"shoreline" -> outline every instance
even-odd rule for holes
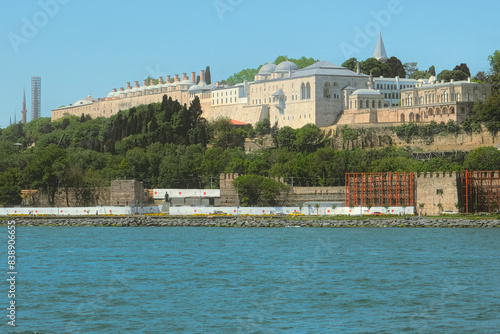
[[[438,228],[500,228],[500,219],[485,219],[437,218],[412,217],[350,220],[316,219],[300,219],[245,217],[209,217],[183,218],[179,217],[157,218],[140,216],[142,217],[86,217],[42,218],[38,217],[28,218],[11,217],[10,219],[0,221],[0,226],[6,226],[8,221],[15,221],[16,226],[83,227],[204,227],[259,228],[306,227],[313,228]]]

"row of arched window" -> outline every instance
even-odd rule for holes
[[[300,89],[300,95],[302,100],[306,99],[310,99],[311,97],[311,86],[309,82],[305,83],[307,84],[302,83]]]

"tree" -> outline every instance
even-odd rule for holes
[[[263,136],[271,133],[271,127],[270,120],[267,118],[261,121],[257,122],[255,126],[255,131],[258,136]]]
[[[487,78],[486,73],[484,71],[480,71],[474,76],[473,81],[480,83],[482,83],[486,82]]]
[[[236,73],[229,77],[226,81],[228,84],[232,85],[244,82],[245,81],[254,81],[255,77],[258,73],[261,66],[260,65],[259,69],[255,69],[249,68],[239,71],[241,72]]]
[[[314,64],[314,63],[318,62],[318,60],[311,57],[309,58],[303,56],[299,59],[289,58],[286,56],[278,56],[274,62],[274,64],[279,65],[280,63],[288,60],[296,64],[300,70],[301,69],[307,67]]]
[[[447,70],[444,70],[438,74],[437,79],[438,81],[442,81],[443,79],[446,83],[452,80],[456,81],[460,81],[467,80],[468,76],[467,74],[460,70],[455,70],[451,71]]]
[[[239,176],[233,183],[236,188],[242,204],[244,206],[251,206],[259,204],[264,205],[269,205],[273,206],[277,204],[280,192],[286,190],[287,187],[283,184],[272,179],[257,175],[247,175],[243,176]]]
[[[500,51],[498,50],[496,50],[492,55],[488,56],[488,59],[490,63],[491,69],[492,74],[499,74],[500,72]]]
[[[212,83],[211,81],[211,77],[210,66],[207,66],[205,72],[205,80],[206,84],[210,85]]]
[[[401,61],[397,58],[393,56],[394,57],[389,58],[387,62],[390,68],[390,73],[389,77],[395,77],[406,78],[406,71]]]
[[[356,72],[357,70],[358,61],[357,58],[353,57],[344,62],[341,66],[346,68],[352,71]]]
[[[470,69],[468,67],[466,63],[461,63],[461,64],[456,66],[454,69],[454,71],[461,71],[466,74],[467,78],[470,77],[471,77]]]
[[[388,64],[381,62],[374,58],[369,58],[364,61],[359,63],[360,65],[360,71],[365,74],[369,75],[371,74],[375,77],[383,76],[385,77],[389,77],[391,73],[391,69]]]
[[[474,149],[471,153],[467,154],[464,160],[463,168],[466,170],[487,171],[498,170],[500,165],[500,151],[494,147],[481,147]]]
[[[409,77],[416,71],[418,71],[418,66],[417,68],[418,63],[416,62],[408,62],[403,65],[406,71],[406,73]]]
[[[297,130],[296,134],[295,147],[300,151],[312,152],[320,147],[324,146],[325,142],[325,133],[317,126],[313,124],[307,124],[301,128]]]
[[[409,78],[417,80],[422,79],[428,79],[432,76],[431,73],[423,71],[414,71],[409,77]]]
[[[280,148],[286,148],[291,151],[295,150],[296,132],[297,131],[288,126],[286,126],[279,129],[277,136],[277,146]]]
[[[21,171],[17,168],[10,168],[3,173],[0,173],[0,206],[11,206],[20,205],[22,201],[21,194],[21,188],[20,183],[22,179],[22,175]]]
[[[432,65],[427,72],[431,74],[432,76],[436,76],[436,72],[435,67],[436,66]]]

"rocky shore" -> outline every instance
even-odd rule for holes
[[[99,217],[89,218],[13,218],[9,220],[15,220],[16,226],[49,226],[58,227],[69,226],[90,227],[94,226],[117,227],[230,227],[247,228],[270,227],[274,228],[287,227],[339,228],[381,228],[385,227],[402,228],[490,228],[500,227],[500,219],[489,219],[473,220],[462,218],[445,218],[437,219],[417,217],[391,218],[356,220],[337,220],[319,219],[315,220],[309,219],[264,218],[254,217],[229,217],[177,218],[173,217],[165,218],[143,217],[134,217],[105,218]],[[8,220],[0,221],[0,225],[6,225]]]

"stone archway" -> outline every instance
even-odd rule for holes
[[[402,114],[400,116],[400,121],[401,123],[405,123],[405,116],[406,115]]]

